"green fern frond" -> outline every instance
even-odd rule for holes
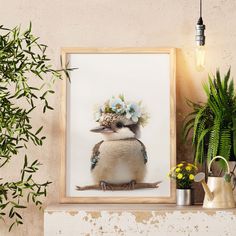
[[[214,125],[212,129],[214,129],[211,131],[214,131],[213,140],[212,139],[213,143],[213,147],[212,145],[213,151],[213,156],[216,156],[218,151],[219,145],[220,136],[221,128],[221,120],[216,118],[214,122]]]
[[[219,151],[219,155],[223,156],[225,159],[229,160],[231,147],[232,146],[231,141],[231,133],[230,129],[224,129],[222,130],[221,131],[220,140]]]
[[[231,68],[229,68],[229,69],[223,80],[224,80],[224,84],[223,82],[224,86],[224,88],[227,92],[228,88],[228,82],[230,78],[231,70]]]
[[[199,111],[196,116],[195,119],[193,130],[193,138],[192,143],[194,144],[195,142],[197,130],[199,123],[200,120],[203,115],[206,108],[205,106],[200,109],[199,110]]]
[[[213,149],[212,144],[213,146],[213,140],[212,142],[213,138],[213,134],[214,135],[213,131],[211,131],[210,136],[208,141],[207,156],[207,163],[209,163],[213,156],[213,155],[212,152],[213,154]]]
[[[207,102],[209,106],[212,111],[216,116],[220,117],[222,113],[222,111],[213,97],[212,95],[208,100]]]
[[[232,99],[234,98],[234,82],[235,81],[231,80],[229,86],[228,92],[228,96]]]
[[[208,148],[207,156],[208,162],[215,156],[217,155],[219,146],[220,132],[221,128],[221,124],[220,120],[216,118],[214,121],[214,124],[210,133],[209,143]]]
[[[213,110],[216,115],[220,115],[217,113],[220,113],[224,107],[224,104],[222,103],[222,99],[221,97],[225,97],[227,95],[221,94],[220,89],[217,83],[216,84],[216,79],[215,77],[213,81],[213,79],[209,78],[210,90],[211,92],[209,97],[208,95],[208,100],[209,106],[211,106]],[[224,102],[226,100],[223,98]],[[221,81],[218,82],[221,84]]]
[[[220,102],[222,107],[226,107],[228,104],[227,90],[223,88],[223,81],[221,81],[221,78],[219,70],[217,70],[216,75],[216,85],[215,87],[218,93],[219,102]]]
[[[233,139],[233,153],[235,158],[236,156],[236,117],[234,116],[232,120],[233,120],[232,137]]]
[[[200,119],[199,124],[196,130],[196,136],[195,141],[196,145],[198,143],[200,138],[202,134],[206,128],[206,124],[208,120],[207,117],[203,116],[201,120]]]
[[[203,83],[203,85],[202,85],[206,95],[207,95],[208,98],[210,95],[210,89],[208,83]],[[208,78],[209,80],[209,77]]]
[[[185,122],[182,130],[181,135],[183,141],[187,141],[187,136],[188,138],[189,133],[193,127],[194,125],[195,118],[192,118]]]
[[[208,129],[210,128],[206,129],[201,132],[197,142],[197,145],[195,153],[195,162],[197,162],[201,164],[203,164],[204,150],[205,143],[204,140],[205,136],[209,133],[210,129]]]
[[[203,164],[204,152],[204,142],[199,142],[197,147],[196,150],[194,158],[194,163],[195,165],[199,164]]]
[[[197,103],[192,101],[188,99],[186,99],[186,102],[189,107],[193,108],[193,110],[195,110],[202,107],[201,103]]]
[[[198,112],[199,111],[194,111],[190,113],[184,118],[183,122],[184,126],[185,126],[188,121],[192,119],[194,119]]]
[[[231,145],[232,147],[231,140],[231,131],[229,129],[225,129],[221,131],[220,143],[219,148],[219,155],[224,157],[227,160],[229,160],[231,152]],[[220,160],[219,162],[219,166],[224,169],[226,169],[226,166],[224,161]]]

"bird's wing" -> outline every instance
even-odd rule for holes
[[[99,152],[100,145],[104,142],[102,141],[98,143],[94,146],[92,153],[91,160],[90,158],[91,164],[91,170],[93,170],[96,166],[99,160],[99,158],[100,150]]]
[[[141,145],[141,151],[143,155],[144,159],[144,163],[146,164],[148,160],[148,158],[145,145],[138,139],[136,139]]]

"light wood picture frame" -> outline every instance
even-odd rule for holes
[[[176,163],[176,104],[175,93],[176,53],[175,48],[62,48],[61,54],[63,67],[78,68],[70,72],[70,82],[65,78],[63,81],[61,103],[61,133],[62,131],[61,157],[60,203],[175,203],[176,196],[175,183],[167,177],[168,172]],[[147,166],[147,172],[144,183],[149,182],[161,181],[157,188],[149,188],[129,190],[112,190],[103,191],[99,189],[76,190],[76,186],[93,186],[90,167],[90,159],[92,152],[93,146],[102,139],[99,134],[95,134],[88,131],[97,124],[93,119],[93,109],[95,105],[102,104],[113,96],[117,96],[123,94],[125,99],[135,101],[142,100],[142,105],[144,105],[150,117],[149,122],[141,131],[143,135],[140,139],[146,147],[148,159]]]

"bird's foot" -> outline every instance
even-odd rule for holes
[[[101,190],[105,191],[108,190],[113,190],[112,186],[108,183],[104,181],[100,181],[100,184]]]
[[[136,181],[134,180],[130,181],[129,183],[123,184],[124,189],[127,190],[134,190],[135,188]]]

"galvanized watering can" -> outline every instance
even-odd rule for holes
[[[208,180],[206,185],[205,178],[205,173],[201,172],[196,175],[195,178],[195,182],[201,182],[204,190],[205,191],[205,195],[203,205],[204,208],[234,208],[235,204],[232,185],[230,179],[230,172],[229,165],[227,161],[224,157],[220,156],[215,156],[210,162],[208,168],[208,172],[211,173],[211,167],[212,163],[214,160],[219,158],[225,161],[227,167],[227,171],[223,177],[214,177],[210,176],[209,175]]]

